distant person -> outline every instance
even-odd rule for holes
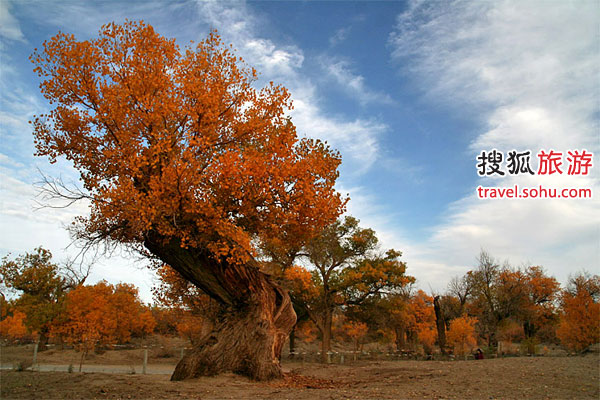
[[[484,355],[483,351],[479,348],[478,348],[475,353],[475,359],[479,360],[484,359]]]

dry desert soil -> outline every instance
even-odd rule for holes
[[[284,363],[285,379],[272,382],[256,382],[231,374],[201,378],[180,382],[171,382],[166,374],[159,375],[51,372],[41,372],[4,370],[0,372],[0,399],[600,399],[600,358],[596,353],[583,356],[561,357],[523,357],[462,361],[360,361],[351,364],[339,365],[288,362]]]

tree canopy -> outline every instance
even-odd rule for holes
[[[48,156],[52,162],[63,155],[79,170],[87,198],[92,201],[91,215],[77,219],[77,237],[93,241],[108,239],[123,243],[142,244],[150,237],[175,242],[182,247],[206,248],[212,256],[229,258],[232,262],[246,262],[253,249],[252,240],[257,237],[276,234],[281,230],[312,232],[335,219],[344,203],[334,187],[340,155],[318,140],[298,139],[295,128],[285,113],[292,105],[286,88],[272,84],[258,91],[252,86],[258,72],[245,66],[229,47],[213,32],[195,47],[181,50],[174,40],[161,37],[151,27],[140,22],[128,22],[122,25],[110,24],[103,27],[97,39],[78,41],[71,35],[60,33],[44,44],[44,51],[35,51],[31,59],[43,81],[40,87],[43,94],[55,107],[46,115],[37,116],[33,121],[37,155]]]

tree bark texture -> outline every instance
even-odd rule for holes
[[[436,318],[436,322],[438,337],[438,342],[441,352],[444,356],[446,353],[446,346],[445,323],[445,318],[442,311],[439,299],[439,296],[434,296],[434,309]]]
[[[38,352],[42,352],[47,350],[48,348],[47,346],[49,338],[48,333],[48,329],[46,328],[42,328],[40,332],[40,334],[38,344]]]
[[[280,361],[282,348],[296,321],[296,316],[288,293],[270,280],[268,276],[260,271],[254,260],[242,265],[229,263],[225,260],[217,261],[202,249],[183,248],[175,241],[167,242],[149,235],[145,243],[147,249],[177,271],[185,278],[225,306],[225,311],[211,333],[199,341],[179,362],[170,380],[180,380],[228,372],[232,372],[248,376],[256,380],[268,380],[282,377]]]
[[[397,351],[405,350],[406,346],[406,340],[405,329],[402,325],[402,327],[397,327],[395,328],[396,340],[396,345]]]
[[[295,330],[296,326],[295,324],[291,331],[289,337],[289,355],[290,359],[294,358],[295,356]]]
[[[321,358],[321,363],[327,363],[328,359],[327,354],[331,348],[331,343],[332,321],[332,310],[328,308],[324,313],[323,328],[322,335]]]

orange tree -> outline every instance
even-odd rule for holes
[[[560,286],[556,279],[545,274],[543,268],[538,266],[531,266],[524,269],[517,269],[503,268],[499,273],[495,286],[498,315],[503,320],[509,318],[522,323],[524,335],[528,339],[532,339],[541,327],[551,326],[556,318],[555,307],[555,301],[560,290]]]
[[[582,273],[570,279],[569,284],[562,294],[561,303],[562,313],[559,325],[557,331],[557,336],[565,347],[578,352],[583,350],[590,345],[600,342],[600,276],[597,275],[591,276]]]
[[[109,300],[113,290],[106,282],[100,282],[93,286],[80,286],[68,293],[66,297],[66,304],[65,313],[61,317],[61,322],[53,326],[52,333],[61,336],[69,343],[73,344],[81,353],[79,371],[88,352],[93,350],[99,344],[107,344],[114,340],[117,332],[117,321],[113,313],[114,309],[110,305]]]
[[[98,345],[105,345],[116,341],[120,343],[128,342],[132,336],[143,336],[154,331],[156,323],[150,311],[140,301],[137,288],[130,284],[121,283],[114,285],[102,281],[92,286],[79,286],[66,295],[64,311],[53,325],[51,333],[60,336],[69,343],[71,343],[82,352],[81,363],[85,359],[86,355]]]
[[[49,157],[51,163],[61,156],[72,162],[84,184],[78,197],[90,199],[91,215],[79,217],[73,227],[75,238],[89,243],[119,243],[129,245],[168,265],[227,309],[213,331],[179,362],[171,379],[177,380],[230,370],[261,380],[282,376],[279,358],[285,340],[296,319],[288,294],[263,273],[255,259],[257,242],[281,230],[310,233],[330,223],[343,211],[344,201],[334,188],[341,156],[319,140],[299,139],[294,126],[285,113],[291,106],[288,90],[272,83],[259,90],[253,87],[257,72],[245,66],[214,32],[196,46],[181,50],[172,39],[166,39],[142,22],[127,22],[122,25],[112,23],[102,27],[97,38],[78,42],[73,35],[59,33],[44,44],[44,48],[30,56],[41,79],[41,92],[54,107],[49,113],[32,119],[37,155]]]
[[[455,354],[463,356],[473,347],[477,345],[475,326],[477,319],[469,316],[462,316],[451,321],[449,330],[447,334],[447,339],[449,344],[454,346]]]
[[[132,336],[140,337],[153,332],[156,324],[150,310],[146,308],[139,298],[139,292],[137,288],[131,284],[120,283],[114,286],[108,285],[112,290],[108,298],[109,306],[111,310],[111,314],[116,323],[115,332],[115,337],[118,342],[123,343],[128,342]]]
[[[11,315],[4,316],[6,317],[0,321],[0,337],[5,338],[10,340],[14,340],[25,339],[29,333],[27,328],[24,323],[26,316],[25,314],[17,310],[14,310]]]
[[[423,291],[419,290],[410,300],[408,306],[408,316],[407,321],[408,323],[409,337],[417,339],[423,345],[424,351],[428,354],[432,354],[433,350],[433,346],[437,338],[436,331],[436,325],[434,305],[434,299]]]
[[[468,290],[469,301],[465,304],[460,294],[461,289],[451,290],[459,295],[460,304],[459,311],[466,307],[469,315],[477,316],[480,336],[487,337],[489,346],[496,346],[498,329],[501,325],[505,325],[511,321],[516,321],[522,324],[524,334],[529,343],[533,343],[534,336],[542,332],[546,337],[551,336],[556,319],[555,304],[560,287],[555,278],[547,276],[541,266],[532,266],[514,269],[507,265],[501,266],[486,252],[482,250],[478,259],[480,264],[477,269],[468,272],[463,280],[465,285],[461,290]]]
[[[309,321],[313,323],[309,315],[309,307],[315,304],[319,297],[319,290],[314,281],[311,272],[305,268],[297,265],[292,265],[291,267],[279,269],[282,276],[283,285],[289,290],[294,309],[297,315],[297,321],[289,336],[289,345],[290,357],[294,357],[296,350],[296,331],[298,327],[303,326],[305,331],[313,325],[306,323]],[[312,339],[312,335],[303,335]],[[275,270],[277,270],[277,264],[275,264]],[[272,262],[270,265],[273,266]]]
[[[358,321],[349,320],[343,323],[342,330],[343,334],[350,338],[353,343],[354,351],[357,352],[359,348],[359,344],[361,339],[367,335],[368,331],[368,327],[366,323]]]

